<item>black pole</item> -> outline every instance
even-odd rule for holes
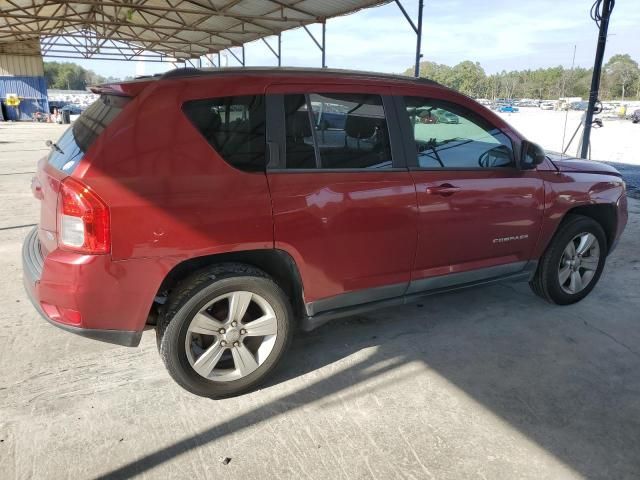
[[[602,10],[599,33],[590,91],[588,106],[585,118],[583,138],[582,140],[580,157],[586,160],[588,153],[592,121],[596,102],[598,97],[602,65],[606,43],[608,27],[610,16],[613,6],[614,0],[602,0]]]
[[[423,14],[424,0],[419,0],[418,12],[417,37],[416,54],[414,76],[419,78],[420,62],[422,56],[421,51],[422,27],[422,20]]]
[[[323,20],[322,25],[322,68],[326,68],[326,20]]]

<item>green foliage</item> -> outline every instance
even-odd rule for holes
[[[522,98],[555,99],[561,97],[577,97],[588,98],[590,87],[592,69],[577,67],[572,70],[560,66],[533,70],[507,71],[487,75],[479,63],[466,60],[452,67],[442,64],[426,61],[420,63],[420,75],[457,90],[467,95],[477,98]],[[640,67],[628,54],[612,56],[603,69],[600,92],[600,99],[640,99]],[[413,68],[409,68],[403,74],[412,76]]]
[[[76,64],[67,62],[44,62],[44,71],[47,82],[48,88],[55,89],[80,90],[85,90],[88,86],[117,80],[116,78],[110,77],[106,78],[82,67]]]
[[[604,72],[609,78],[609,86],[613,94],[617,97],[625,98],[625,93],[628,97],[627,89],[632,86],[636,86],[635,91],[636,98],[638,94],[638,88],[636,85],[640,76],[640,71],[637,62],[632,59],[629,54],[618,54],[611,57],[604,67]]]

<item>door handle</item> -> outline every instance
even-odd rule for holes
[[[455,186],[448,183],[445,183],[438,186],[427,187],[426,193],[432,195],[436,195],[448,196],[453,194],[460,190],[460,187]]]

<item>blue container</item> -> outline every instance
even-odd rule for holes
[[[8,94],[17,94],[21,101],[18,108],[5,106],[6,112],[8,116],[8,120],[30,120],[36,112],[48,113],[49,111],[47,96],[47,84],[44,76],[35,77],[25,76],[0,76],[0,101],[5,103]]]

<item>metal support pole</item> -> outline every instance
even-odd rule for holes
[[[601,72],[603,59],[606,43],[609,20],[615,2],[611,0],[602,0],[602,11],[599,28],[599,34],[595,58],[590,91],[588,106],[585,119],[583,136],[581,146],[580,158],[587,158],[590,141],[590,136],[595,104],[597,100],[599,89]]]
[[[278,60],[278,65],[280,68],[281,64],[281,33],[278,33],[278,56],[277,54]]]
[[[414,74],[415,77],[419,77],[420,62],[422,55],[421,51],[422,29],[422,25],[424,1],[423,0],[419,0],[418,15],[417,37],[416,54]]]
[[[326,21],[323,21],[322,26],[322,68],[326,68]]]
[[[245,66],[245,55],[244,44],[242,47],[242,53],[241,58],[236,55],[231,48],[227,49],[230,54],[243,66]]]
[[[218,60],[218,66],[216,67],[220,68],[222,67],[221,60],[221,54],[219,50],[217,54]]]
[[[325,44],[326,34],[326,25],[324,20],[322,23],[322,43],[321,45],[307,27],[306,25],[302,25],[304,29],[316,45],[321,51],[322,55],[322,68],[326,68]]]
[[[278,66],[281,66],[281,41],[280,34],[278,34],[278,40],[277,51],[269,44],[265,38],[261,38],[264,44],[265,44],[278,60]]]
[[[419,77],[419,64],[422,57],[421,49],[422,31],[422,21],[424,5],[424,0],[418,0],[418,23],[416,27],[416,25],[407,12],[400,0],[395,0],[402,13],[416,34],[417,37],[416,50],[414,72],[414,77]]]

